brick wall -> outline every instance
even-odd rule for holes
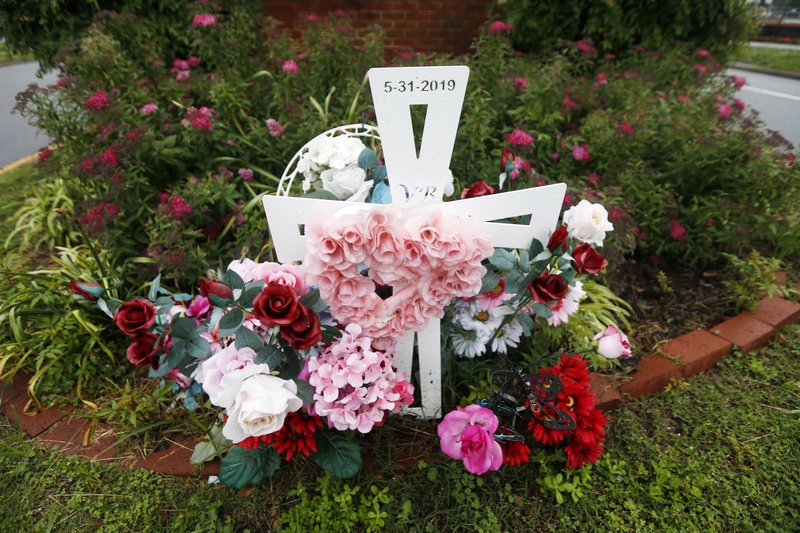
[[[479,26],[485,21],[487,11],[494,2],[490,0],[313,0],[304,2],[285,0],[264,0],[265,13],[284,22],[288,28],[295,29],[302,25],[312,23],[307,20],[310,15],[325,16],[340,10],[348,19],[357,33],[364,36],[373,25],[380,25],[384,30],[388,54],[402,51],[460,53],[467,52]]]

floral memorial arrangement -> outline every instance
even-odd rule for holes
[[[220,481],[234,488],[257,484],[277,470],[283,462],[305,457],[340,477],[351,477],[361,469],[359,437],[385,424],[389,415],[402,413],[419,400],[418,377],[397,369],[395,359],[399,338],[407,332],[423,330],[431,319],[441,320],[442,359],[469,361],[492,358],[494,371],[481,388],[478,381],[468,402],[445,413],[437,428],[442,451],[476,475],[528,462],[534,446],[564,448],[569,469],[595,462],[603,451],[606,419],[595,405],[585,353],[593,350],[610,359],[632,354],[625,335],[611,325],[595,332],[596,345],[578,351],[538,354],[530,340],[547,330],[562,327],[580,309],[587,281],[609,264],[597,250],[613,227],[603,206],[584,200],[569,209],[545,243],[534,238],[527,250],[496,247],[469,218],[440,210],[415,210],[385,204],[391,178],[375,152],[353,136],[333,135],[310,142],[296,164],[304,179],[302,189],[318,199],[321,191],[352,206],[336,214],[317,212],[305,227],[305,257],[300,264],[241,259],[199,281],[197,294],[171,293],[160,286],[160,276],[152,282],[147,297],[121,302],[112,300],[101,287],[73,281],[72,291],[96,303],[132,341],[125,354],[132,364],[149,368],[153,377],[173,380],[188,409],[208,404],[219,413],[219,424],[194,451],[197,463],[222,454]],[[515,157],[505,157],[502,173],[513,173]],[[491,187],[471,188],[485,194],[491,194]]]

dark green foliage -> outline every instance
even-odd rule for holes
[[[500,16],[513,26],[512,40],[516,48],[530,52],[550,52],[563,46],[564,41],[590,40],[603,52],[618,53],[635,45],[642,45],[647,49],[669,47],[676,41],[689,41],[700,47],[711,49],[722,57],[726,57],[739,44],[753,33],[755,25],[748,3],[744,0],[615,0],[611,1],[581,0],[565,2],[558,0],[509,0],[501,5]]]

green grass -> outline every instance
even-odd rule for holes
[[[416,531],[467,530],[471,531],[586,530],[617,531],[776,531],[792,529],[800,522],[800,338],[800,326],[793,326],[768,346],[746,356],[737,353],[723,360],[714,371],[685,381],[660,395],[631,403],[612,413],[607,456],[591,469],[590,480],[576,483],[585,493],[577,503],[568,496],[559,506],[550,490],[543,492],[537,480],[555,467],[537,461],[526,467],[480,477],[468,475],[460,464],[442,457],[437,464],[420,463],[409,472],[398,472],[390,458],[401,440],[392,429],[369,437],[380,461],[347,484],[326,476],[313,483],[317,470],[312,465],[291,465],[264,487],[238,494],[222,486],[209,486],[202,480],[184,480],[140,470],[125,470],[109,464],[96,464],[34,447],[6,422],[0,429],[0,524],[16,524],[19,530],[69,531],[102,528],[109,531],[172,531],[267,530],[274,528],[283,514],[285,524],[302,531],[318,529],[330,531],[345,527]]]
[[[33,60],[33,55],[29,53],[15,53],[9,49],[5,43],[0,43],[0,66],[11,62],[28,61]]]
[[[800,73],[800,51],[751,47],[744,50],[738,60],[744,63],[777,69],[791,72]]]

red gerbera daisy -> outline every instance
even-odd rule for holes
[[[587,387],[590,381],[587,362],[579,355],[571,356],[565,356],[560,357],[560,369],[559,373],[564,376],[573,380],[582,386]]]
[[[518,441],[509,441],[505,442],[499,442],[503,453],[503,465],[518,466],[529,462],[530,458],[531,450],[524,442]]]
[[[605,440],[601,437],[597,437],[596,442],[586,445],[580,444],[574,439],[564,448],[567,455],[566,465],[571,468],[576,470],[587,463],[595,463],[604,450],[602,444]]]

